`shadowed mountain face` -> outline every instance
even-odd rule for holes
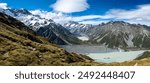
[[[74,35],[65,28],[63,27],[59,24],[55,25],[57,24],[51,23],[47,26],[46,26],[39,28],[36,32],[37,34],[49,39],[50,41],[50,42],[61,45],[65,45],[70,44],[68,45],[75,44],[81,44],[81,42],[78,38],[74,37],[76,36]]]
[[[0,13],[0,65],[13,65],[17,66],[36,65],[68,65],[74,63],[90,61],[91,59],[87,57],[84,58],[83,55],[78,55],[74,53],[72,53],[72,54],[65,51],[64,49],[60,48],[59,48],[55,45],[49,43],[46,39],[42,37],[36,36],[34,32],[31,30],[25,25],[19,21],[11,17],[4,14]]]
[[[150,46],[150,27],[149,27],[145,25],[136,24],[132,24],[121,21],[110,21],[112,22],[104,23],[100,24],[100,25],[88,27],[88,25],[86,28],[86,25],[81,25],[85,27],[81,29],[79,28],[81,27],[75,27],[80,25],[82,24],[75,23],[77,24],[73,23],[72,24],[70,23],[64,25],[65,27],[73,33],[76,33],[86,35],[89,39],[89,41],[87,41],[91,44],[102,45],[104,45],[108,47],[136,47],[140,48],[144,47],[145,48],[149,48]]]
[[[130,24],[125,22],[119,21],[115,21],[117,22],[110,22],[103,25],[101,25],[93,27],[94,28],[93,31],[92,30],[90,31],[95,33],[92,33],[92,35],[90,35],[91,41],[99,44],[104,44],[108,46],[109,47],[138,47],[142,48],[143,47],[147,48],[150,47],[150,43],[147,42],[150,42],[150,30],[148,28],[150,27],[146,26],[133,24]]]

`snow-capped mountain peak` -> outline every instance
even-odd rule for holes
[[[26,25],[33,30],[39,35],[40,35],[49,39],[49,41],[53,42],[53,43],[62,45],[67,44],[81,43],[80,42],[80,40],[71,33],[65,28],[61,25],[57,23],[56,24],[53,20],[42,17],[39,15],[35,15],[31,13],[27,10],[23,9],[2,9],[0,12],[4,13],[17,19],[24,23]]]
[[[150,47],[150,44],[147,42],[150,42],[150,27],[149,27],[145,25],[136,24],[132,24],[122,21],[110,21],[110,22],[97,25],[98,26],[86,25],[75,22],[70,22],[65,24],[64,27],[65,27],[69,30],[74,34],[76,34],[79,39],[83,41],[87,41],[91,44],[105,45],[109,47]]]
[[[43,27],[49,25],[51,23],[55,23],[53,21],[49,19],[50,20],[43,18],[39,17],[41,16],[35,15],[34,15],[27,10],[25,9],[2,9],[0,12],[2,12],[19,20],[24,23],[26,24],[24,25],[31,26],[34,31],[36,31],[41,27]]]
[[[93,26],[89,24],[81,24],[77,22],[71,21],[63,25],[66,29],[67,29],[72,33],[80,35],[85,35],[84,32],[86,32],[90,26],[91,27]]]

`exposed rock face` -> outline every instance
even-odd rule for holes
[[[69,30],[73,33],[81,35],[81,34],[86,35],[89,39],[88,43],[89,42],[91,44],[104,45],[108,47],[142,47],[140,48],[145,47],[150,47],[150,27],[149,27],[145,25],[136,24],[132,24],[121,21],[109,21],[111,22],[101,24],[96,26],[85,27],[85,24],[83,27],[85,28],[78,27],[78,26],[83,24],[75,23],[65,24],[66,28]],[[68,28],[69,27],[71,28]]]

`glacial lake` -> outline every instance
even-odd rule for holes
[[[64,46],[59,46],[61,47],[68,51],[69,52],[79,53],[80,54],[84,54],[95,60],[95,62],[102,62],[106,63],[119,62],[129,61],[134,59],[137,58],[137,57],[142,55],[146,50],[134,51],[128,51],[126,52],[120,49],[115,49],[107,48],[103,46],[93,46],[77,45],[62,45]]]

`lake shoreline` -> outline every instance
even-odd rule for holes
[[[65,50],[71,53],[73,53],[82,54],[87,56],[94,60],[94,62],[103,63],[107,63],[120,62],[131,61],[140,56],[146,51],[150,51],[148,49],[144,48],[129,48],[125,50],[121,48],[113,48],[115,49],[104,47],[106,46],[100,46],[84,45],[63,45],[59,47],[66,49]]]

